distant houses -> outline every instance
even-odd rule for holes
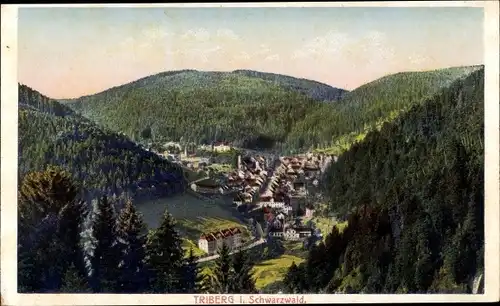
[[[266,160],[263,156],[247,157],[243,160],[241,156],[238,156],[237,169],[228,174],[227,181],[233,190],[237,191],[237,193],[234,197],[234,203],[241,206],[240,202],[247,204],[253,203],[257,199],[260,192],[266,184],[268,173],[261,165],[266,164]]]
[[[282,238],[286,240],[302,240],[309,237],[313,234],[313,230],[311,228],[305,227],[289,227],[285,229],[285,227],[279,228],[281,227],[275,227],[269,231],[269,236],[278,238]]]
[[[233,148],[228,144],[230,143],[220,142],[215,142],[215,143],[207,145],[202,145],[201,144],[200,149],[208,151],[221,152],[227,152],[231,150]]]
[[[209,178],[191,184],[191,189],[196,192],[201,193],[214,194],[218,194],[223,192],[223,190],[222,186],[213,180]]]
[[[232,147],[229,145],[225,143],[217,143],[213,145],[213,150],[216,152],[225,152],[230,151]]]
[[[217,251],[224,244],[233,250],[237,248],[242,245],[241,237],[242,233],[239,228],[234,227],[218,231],[207,233],[201,235],[198,241],[198,247],[205,252],[210,255],[217,253]]]

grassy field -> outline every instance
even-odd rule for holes
[[[249,238],[250,234],[245,226],[238,221],[231,219],[226,219],[218,217],[199,217],[195,219],[180,219],[178,222],[178,228],[182,231],[186,238],[195,241],[198,239],[201,234],[224,229],[232,227],[239,227],[243,232],[243,237]]]
[[[228,164],[220,164],[214,163],[207,167],[207,168],[212,169],[215,173],[219,174],[220,173],[227,173],[232,171],[233,169],[232,165]]]
[[[226,202],[222,200],[215,200],[211,202],[200,199],[188,193],[187,194],[138,203],[137,208],[142,214],[145,222],[149,228],[154,228],[158,227],[165,209],[176,219],[176,225],[179,232],[184,239],[183,247],[188,251],[191,246],[197,255],[201,255],[202,251],[197,248],[197,240],[202,233],[232,227],[240,227],[243,231],[243,235],[248,237],[250,234],[246,228],[237,217],[239,213]]]
[[[253,276],[255,280],[256,288],[260,290],[274,283],[282,281],[292,263],[295,262],[296,265],[298,265],[305,260],[305,259],[291,255],[284,254],[279,257],[263,261],[255,264],[252,270]],[[213,262],[209,262],[202,265],[201,273],[207,275],[211,275],[211,267],[213,266]]]
[[[338,222],[335,218],[331,218],[319,216],[314,216],[314,217],[306,219],[304,219],[304,223],[310,220],[312,220],[315,224],[316,228],[318,228],[321,232],[323,236],[323,239],[325,239],[327,235],[332,231],[333,226],[336,226],[341,233],[347,225],[347,221],[343,222]]]
[[[188,239],[184,238],[183,237],[182,244],[182,248],[183,248],[185,252],[185,256],[188,257],[191,249],[193,249],[193,254],[198,257],[202,256],[206,254],[203,250],[199,249],[196,243]]]
[[[305,260],[302,258],[290,255],[283,255],[278,258],[267,260],[259,263],[254,266],[253,271],[257,289],[261,289],[275,282],[282,281],[288,269],[293,262],[298,265]]]

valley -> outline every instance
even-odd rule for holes
[[[161,73],[93,95],[69,100],[50,99],[25,85],[19,86],[19,184],[29,191],[30,172],[44,173],[49,165],[60,167],[78,184],[85,209],[94,210],[109,200],[116,215],[128,213],[128,218],[147,233],[147,245],[172,247],[178,240],[177,261],[188,260],[200,265],[204,275],[213,275],[222,260],[246,255],[251,264],[251,277],[258,292],[321,292],[336,293],[363,292],[414,292],[447,290],[449,282],[455,284],[452,291],[467,292],[467,284],[481,269],[479,245],[469,247],[464,255],[453,254],[453,249],[465,247],[467,241],[483,239],[480,232],[481,182],[480,172],[483,128],[481,119],[483,66],[471,66],[421,72],[398,73],[371,82],[349,92],[320,83],[278,75],[242,70],[225,73],[188,70]],[[460,260],[473,261],[478,267],[467,269],[460,265]],[[460,197],[456,191],[459,185],[468,191]],[[227,254],[219,254],[222,243],[228,247]],[[431,257],[407,259],[429,253]],[[397,270],[402,264],[408,272]],[[123,224],[130,232],[135,227]]]

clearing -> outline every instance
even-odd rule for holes
[[[279,257],[274,259],[270,259],[256,264],[253,269],[254,277],[256,281],[256,288],[261,289],[266,287],[273,283],[277,282],[282,281],[287,272],[289,267],[291,266],[294,261],[297,266],[305,259],[290,255],[283,255]]]
[[[176,226],[182,238],[184,237],[183,246],[188,253],[191,247],[193,247],[194,254],[198,256],[204,253],[197,246],[199,236],[203,233],[231,227],[239,227],[243,231],[243,235],[249,237],[250,233],[240,219],[240,215],[235,209],[230,206],[229,202],[222,199],[213,199],[210,201],[199,198],[189,193],[137,203],[137,210],[142,213],[144,221],[149,228],[156,228],[158,227],[165,209],[176,219]]]

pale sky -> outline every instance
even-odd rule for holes
[[[327,8],[316,8],[19,8],[18,70],[19,82],[27,85],[52,98],[73,98],[94,93],[150,75],[164,71],[187,69],[218,71],[230,71],[238,69],[249,69],[283,74],[315,80],[337,87],[351,90],[363,84],[388,74],[404,71],[427,70],[455,66],[484,64],[483,53],[483,8],[376,8]]]

